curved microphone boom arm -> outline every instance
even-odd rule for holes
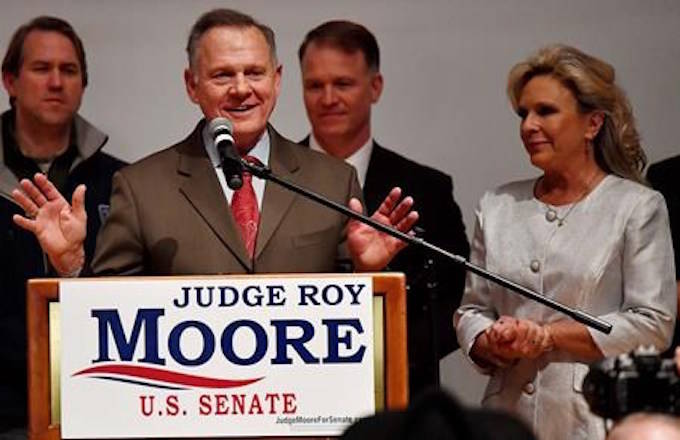
[[[299,186],[272,173],[271,168],[250,163],[240,158],[240,165],[256,177],[273,182],[318,203],[343,214],[408,243],[445,257],[457,264],[463,265],[467,270],[508,289],[562,313],[587,326],[606,334],[610,333],[612,329],[611,324],[583,311],[567,306],[521,285],[472,263],[463,257],[447,251],[420,238],[414,237],[378,222],[365,215],[356,212],[341,204],[337,203],[307,189]]]

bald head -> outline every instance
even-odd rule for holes
[[[680,418],[664,414],[642,413],[637,413],[626,417],[615,425],[606,440],[680,440]]]

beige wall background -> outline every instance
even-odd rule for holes
[[[650,162],[680,153],[677,128],[680,123],[680,0],[419,0],[285,0],[215,1],[189,0],[3,0],[0,17],[0,43],[3,53],[14,29],[36,15],[51,14],[70,20],[85,42],[91,79],[80,113],[111,135],[107,151],[131,162],[185,137],[201,116],[185,95],[182,73],[186,63],[184,48],[190,26],[200,14],[214,7],[232,7],[251,14],[275,29],[284,74],[282,92],[272,120],[279,131],[297,141],[307,134],[308,126],[302,102],[297,48],[307,30],[328,19],[344,18],[361,22],[374,32],[380,42],[385,88],[383,97],[374,110],[374,135],[381,143],[416,160],[438,168],[454,176],[455,196],[462,209],[470,236],[474,207],[484,191],[507,181],[539,174],[528,163],[518,135],[518,121],[505,98],[505,78],[510,67],[539,47],[554,42],[568,43],[609,61],[616,67],[618,78],[631,99]],[[442,361],[442,382],[466,402],[477,403],[485,380],[471,369],[457,352]],[[8,107],[6,99],[1,99],[0,111]]]

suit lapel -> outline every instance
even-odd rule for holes
[[[382,154],[382,147],[373,141],[373,148],[369,162],[365,181],[362,190],[366,206],[366,212],[371,213],[377,208],[387,194],[383,194],[386,179],[389,180],[389,167],[385,168],[385,159]]]
[[[271,238],[281,222],[285,214],[290,208],[296,196],[294,193],[272,182],[266,184],[256,244],[255,259],[259,256]],[[300,168],[293,151],[294,146],[279,135],[273,128],[269,126],[270,146],[270,155],[269,166],[274,174],[286,180],[291,179]]]
[[[245,247],[223,194],[215,172],[203,146],[202,133],[204,122],[201,122],[189,137],[178,149],[180,153],[177,173],[185,179],[180,185],[180,191],[218,238],[240,262],[246,270],[250,269],[252,264],[247,256]]]

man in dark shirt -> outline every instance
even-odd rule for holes
[[[25,286],[28,279],[56,275],[33,234],[13,224],[13,214],[27,214],[12,200],[12,190],[18,186],[21,179],[34,177],[35,173],[44,173],[65,197],[76,199],[76,203],[84,203],[84,184],[88,187],[87,210],[87,238],[84,259],[90,258],[94,250],[96,234],[108,210],[112,174],[124,163],[100,151],[109,138],[77,114],[87,82],[87,68],[82,42],[69,23],[57,18],[43,16],[34,19],[19,28],[12,37],[2,63],[3,84],[8,94],[11,108],[0,116],[0,331],[3,341],[0,351],[0,364],[4,368],[0,379],[0,438],[26,438],[27,400],[26,354],[27,347]]]

